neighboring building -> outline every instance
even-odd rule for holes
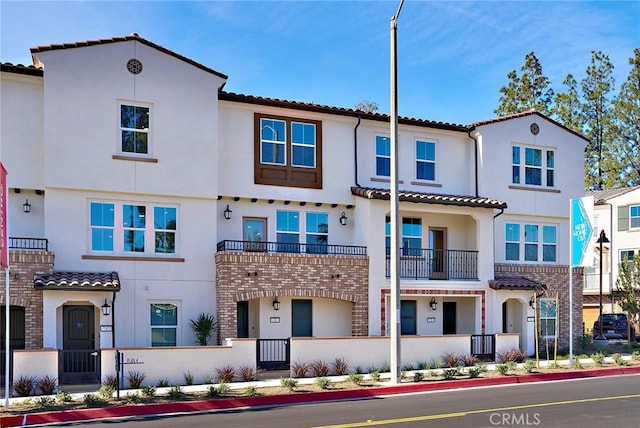
[[[194,345],[190,322],[203,312],[214,314],[219,322],[218,341],[228,337],[279,338],[384,335],[389,332],[389,241],[390,157],[389,116],[355,110],[223,92],[226,76],[133,34],[125,37],[32,48],[34,66],[2,64],[2,127],[0,156],[8,172],[12,304],[27,335],[15,347],[72,349]],[[402,252],[400,257],[401,333],[407,335],[519,333],[521,348],[534,352],[533,296],[560,296],[560,319],[541,320],[549,328],[559,322],[561,347],[568,342],[568,235],[569,200],[583,196],[583,151],[587,140],[536,111],[530,112],[464,125],[409,118],[399,119],[399,173]],[[581,332],[581,269],[575,269],[575,335]]]
[[[603,313],[611,313],[620,309],[616,304],[614,293],[618,276],[618,270],[621,260],[632,259],[634,254],[640,253],[640,186],[631,187],[590,192],[586,196],[594,196],[594,235],[590,251],[593,256],[593,266],[585,268],[584,275],[583,302],[583,316],[586,332],[590,333],[594,323],[600,312],[600,246],[598,242],[601,231],[605,233],[608,243],[603,243],[602,276],[602,295]]]

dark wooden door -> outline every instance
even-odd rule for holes
[[[59,383],[63,384],[100,383],[100,351],[95,349],[95,306],[65,305],[63,309],[63,348],[59,353]]]
[[[443,302],[443,334],[456,334],[456,302]]]
[[[237,301],[237,338],[249,338],[249,301]]]

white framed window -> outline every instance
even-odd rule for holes
[[[640,254],[640,249],[636,250],[631,249],[629,250],[621,250],[620,253],[620,261],[632,261],[634,257],[635,253]]]
[[[280,210],[276,212],[276,236],[278,251],[287,252],[291,253],[292,252],[296,253],[299,252],[300,219],[300,213],[297,211],[282,211]]]
[[[376,175],[383,177],[390,177],[390,167],[391,163],[390,152],[390,138],[385,136],[376,136],[375,152],[376,156]]]
[[[287,130],[286,121],[266,118],[260,118],[260,155],[261,163],[275,165],[286,165],[287,161],[286,152]]]
[[[312,123],[295,122],[294,120],[291,124],[292,163],[292,165],[296,167],[315,168],[316,164],[316,126]]]
[[[151,344],[152,347],[162,347],[177,346],[178,340],[178,326],[179,321],[178,312],[178,305],[174,303],[155,302],[150,304],[150,314]]]
[[[436,143],[432,141],[418,141],[416,143],[416,179],[430,181],[435,181],[436,177]]]
[[[509,223],[505,223],[505,261],[512,261],[541,262],[557,262],[557,226],[545,224]]]
[[[91,201],[89,205],[90,227],[90,251],[118,254],[159,255],[176,254],[176,247],[178,227],[177,222],[177,208],[165,205],[121,203],[113,202]]]
[[[530,147],[515,145],[512,148],[512,184],[545,187],[555,187],[555,154],[554,150],[535,147]]]
[[[636,228],[640,228],[640,205],[631,205],[629,208],[629,226],[631,229]]]
[[[150,134],[151,112],[151,106],[142,104],[127,102],[119,102],[120,118],[119,117],[120,140],[120,153],[128,155],[139,155],[146,156],[150,154]]]
[[[402,256],[420,256],[422,248],[422,223],[420,218],[403,217],[401,221],[401,226]],[[386,255],[390,255],[391,241],[391,227],[390,218],[388,215],[385,220],[385,237]]]

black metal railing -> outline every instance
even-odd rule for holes
[[[225,240],[217,243],[217,252],[229,251],[248,252],[283,253],[287,253],[327,255],[341,255],[364,256],[367,254],[366,247],[360,246],[313,244],[286,243],[272,242],[238,241],[234,240]]]
[[[80,350],[59,350],[58,364],[59,366],[58,375],[60,384],[100,383],[100,349]]]
[[[14,249],[35,250],[48,251],[48,240],[43,238],[12,237],[9,237],[9,248]]]
[[[475,356],[480,360],[485,362],[490,361],[492,362],[495,361],[495,335],[489,334],[481,334],[479,335],[471,335],[471,355]]]
[[[411,279],[444,279],[473,280],[478,278],[478,251],[473,250],[449,250],[427,249],[402,249],[398,269],[400,278]],[[389,256],[391,248],[387,248],[386,269],[386,276],[390,277],[391,260]]]

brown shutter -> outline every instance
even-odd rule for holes
[[[629,207],[630,206],[627,205],[623,206],[619,206],[618,209],[618,231],[625,231],[629,229]]]

